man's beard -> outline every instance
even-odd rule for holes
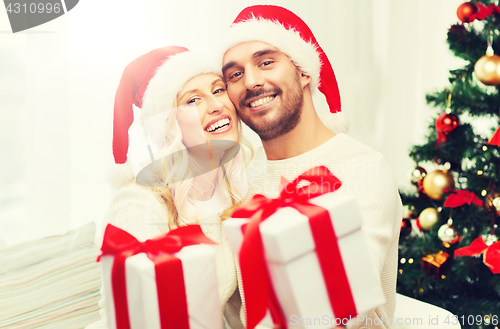
[[[299,77],[297,74],[294,80],[287,86],[288,94],[284,96],[282,89],[277,87],[266,89],[261,89],[254,91],[248,91],[244,98],[239,102],[239,114],[242,121],[258,134],[262,141],[267,141],[275,139],[289,132],[295,128],[300,121],[304,99]],[[245,101],[250,98],[259,96],[264,94],[276,94],[276,97],[280,96],[282,106],[278,109],[274,109],[273,113],[274,115],[272,119],[266,119],[264,123],[261,118],[267,115],[267,111],[252,113],[249,111],[241,111],[242,108],[246,108]]]

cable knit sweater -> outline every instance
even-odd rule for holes
[[[386,300],[385,304],[366,315],[375,323],[384,322],[379,325],[366,325],[369,321],[362,321],[349,325],[348,328],[390,328],[385,319],[393,319],[395,307],[399,231],[402,214],[402,206],[396,183],[390,169],[380,153],[375,151],[344,134],[338,134],[320,146],[308,152],[292,158],[274,161],[268,161],[262,147],[257,150],[254,158],[247,169],[249,188],[252,194],[259,193],[275,198],[279,195],[281,174],[290,181],[308,169],[315,166],[324,165],[338,178],[342,181],[342,187],[334,193],[345,193],[352,194],[357,200],[363,217],[362,230],[368,243],[370,255],[380,276],[381,283]],[[358,274],[363,277],[363,272]]]
[[[155,193],[148,188],[132,183],[120,189],[114,197],[105,218],[105,223],[110,223],[130,233],[140,241],[144,241],[168,231],[167,211],[164,204],[159,202]],[[212,214],[202,219],[200,224],[204,233],[213,240],[222,244],[214,247],[216,251],[216,264],[219,298],[221,305],[221,315],[224,310],[227,301],[237,288],[235,261],[222,229],[219,210],[223,209],[219,203],[221,199],[216,196],[220,192],[217,188],[213,198],[207,201],[198,201],[197,207],[203,210],[202,214]],[[99,303],[101,308],[100,312],[102,319],[98,322],[91,324],[87,329],[107,328],[107,317],[105,303],[105,295]]]

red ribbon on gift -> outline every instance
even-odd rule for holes
[[[127,232],[108,223],[105,231],[102,248],[102,253],[98,258],[106,255],[115,256],[112,271],[112,285],[115,308],[117,329],[130,329],[130,325],[126,286],[125,262],[127,258],[139,253],[144,252],[150,260],[154,262],[156,279],[161,328],[189,329],[189,321],[182,266],[181,260],[172,255],[186,246],[201,244],[218,244],[204,235],[199,225],[191,225],[178,228],[161,235],[159,237],[141,242]]]
[[[280,328],[287,328],[287,322],[283,311],[280,305],[276,294],[272,286],[272,283],[270,278],[269,273],[266,272],[267,276],[266,277],[266,281],[269,288],[268,295],[268,304],[267,306],[269,310],[272,320],[274,324],[278,324]],[[241,225],[241,230],[243,235],[245,235],[245,231],[248,223]]]
[[[496,274],[500,274],[500,241],[492,244],[489,246],[486,244],[482,237],[477,237],[469,246],[457,249],[454,253],[454,257],[461,256],[475,256],[483,254],[483,263],[490,268],[491,271]]]
[[[271,199],[259,194],[254,195],[252,199],[241,206],[233,213],[232,218],[250,218],[244,233],[244,238],[239,256],[244,292],[247,308],[247,324],[250,329],[254,328],[262,319],[265,315],[267,307],[272,313],[275,306],[272,302],[272,289],[270,285],[261,237],[258,225],[273,214],[280,208],[291,207],[308,217],[319,262],[332,308],[337,318],[347,318],[356,316],[357,314],[349,283],[345,271],[335,233],[329,213],[326,209],[309,203],[309,199],[337,190],[342,184],[325,166],[311,168],[293,181],[285,184],[282,181],[282,189],[278,198]],[[273,315],[274,322],[286,328],[286,320],[283,315],[278,323]],[[303,181],[310,182],[308,186],[298,187]]]
[[[469,204],[469,205],[473,204],[477,206],[482,207],[484,202],[478,198],[473,192],[466,190],[453,190],[444,203],[444,207],[448,207],[453,208],[461,206],[465,204]]]

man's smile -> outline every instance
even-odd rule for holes
[[[266,96],[268,97],[261,98],[252,102],[249,104],[251,108],[257,107],[261,105],[266,104],[273,100],[275,96]]]
[[[268,94],[264,95],[260,95],[256,97],[252,97],[247,99],[245,102],[245,106],[251,110],[252,111],[260,111],[268,107],[273,101],[276,98],[277,94]]]

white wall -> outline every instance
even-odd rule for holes
[[[192,48],[200,45],[207,46],[207,41],[220,36],[241,9],[260,1],[189,0],[185,1],[121,0],[84,0],[65,16],[24,32],[12,34],[6,12],[0,9],[0,236],[8,245],[33,238],[62,233],[90,221],[100,222],[110,201],[111,193],[106,181],[106,173],[113,162],[111,150],[112,115],[114,96],[123,68],[133,59],[156,47],[177,44]],[[458,21],[455,10],[463,0],[419,1],[381,0],[313,0],[285,0],[267,2],[284,6],[301,16],[309,25],[328,56],[336,73],[342,97],[342,107],[351,121],[351,136],[382,152],[393,169],[401,186],[408,186],[406,174],[413,164],[407,156],[411,145],[423,142],[432,109],[425,104],[425,93],[447,86],[448,69],[462,65],[448,50],[445,40],[448,27]],[[318,109],[326,110],[326,104],[321,95],[315,98]]]

